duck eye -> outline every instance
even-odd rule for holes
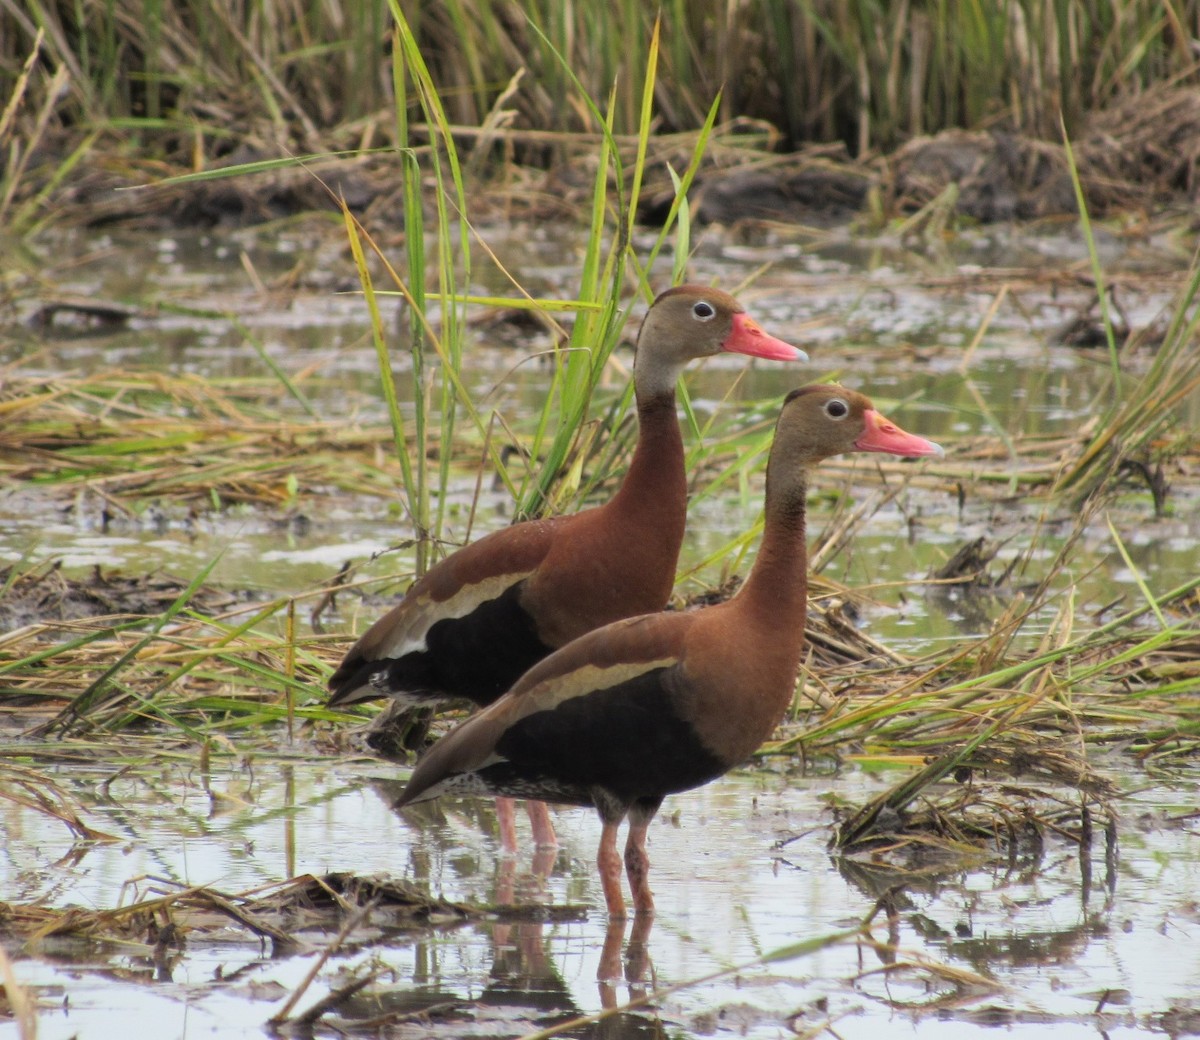
[[[694,317],[701,321],[709,321],[716,315],[716,311],[712,304],[704,300],[700,300],[693,305],[692,310]]]
[[[826,404],[824,409],[826,414],[831,418],[839,420],[845,418],[849,413],[849,408],[847,403],[843,399],[837,398],[832,398]]]

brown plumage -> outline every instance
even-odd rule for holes
[[[411,587],[403,599],[363,634],[330,679],[331,707],[389,696],[408,706],[436,705],[464,699],[483,706],[492,702],[538,660],[591,630],[625,617],[661,610],[671,594],[686,515],[684,451],[675,408],[675,385],[687,362],[726,351],[779,360],[807,360],[803,352],[762,332],[729,293],[700,286],[681,286],[662,293],[649,309],[639,334],[633,375],[639,428],[637,445],[621,488],[607,504],[572,515],[525,522],[489,534],[440,562]],[[554,842],[548,817],[534,819],[537,841]],[[511,822],[501,829],[506,845],[511,844]]]
[[[598,860],[610,915],[624,915],[616,834],[621,820],[631,819],[625,861],[636,911],[653,912],[653,900],[647,881],[646,829],[665,796],[709,782],[746,760],[772,732],[793,699],[806,615],[805,501],[808,471],[824,458],[848,451],[874,451],[906,456],[941,455],[939,446],[898,429],[875,411],[866,396],[837,386],[819,385],[796,390],[785,399],[768,464],[764,533],[753,569],[739,593],[727,602],[686,613],[661,613],[622,620],[584,635],[531,668],[505,696],[449,733],[422,758],[397,805],[401,806],[449,792],[511,795],[597,807],[604,825]]]

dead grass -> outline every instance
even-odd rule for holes
[[[386,494],[394,487],[393,478],[381,471],[378,450],[391,439],[386,425],[285,417],[280,385],[270,380],[221,383],[188,376],[115,370],[88,376],[63,375],[50,380],[13,374],[0,385],[0,480],[35,491],[42,500],[73,500],[83,492],[118,513],[132,514],[132,506],[152,498],[185,504],[246,503],[274,510],[289,505],[302,487],[308,493]]]
[[[814,669],[803,684],[797,717],[781,738],[762,753],[853,760],[869,767],[901,767],[905,776],[872,801],[848,814],[839,825],[834,844],[846,850],[881,847],[901,856],[916,848],[948,855],[972,849],[1008,855],[1031,827],[1041,839],[1050,832],[1083,844],[1091,841],[1092,816],[1098,814],[1114,840],[1119,789],[1114,777],[1133,762],[1153,771],[1192,760],[1200,749],[1200,700],[1194,682],[1200,663],[1200,628],[1192,605],[1200,580],[1196,577],[1169,594],[1079,635],[1074,630],[1074,600],[1068,591],[1055,622],[1031,652],[1013,652],[1013,634],[1033,617],[1033,605],[1003,614],[987,637],[916,662],[863,661]]]
[[[185,886],[161,877],[141,877],[126,884],[136,894],[133,902],[112,909],[92,910],[79,907],[56,908],[27,904],[0,904],[0,930],[33,948],[51,936],[94,942],[115,942],[142,945],[147,955],[162,956],[190,941],[228,941],[239,936],[270,941],[276,952],[303,950],[323,944],[329,934],[364,908],[369,908],[371,933],[383,926],[394,929],[452,923],[494,912],[491,908],[476,909],[426,896],[402,882],[335,873],[320,877],[305,875],[257,889],[229,894],[207,886]]]
[[[120,840],[91,827],[84,821],[85,807],[44,772],[16,762],[0,761],[0,799],[58,820],[80,841],[101,842]]]

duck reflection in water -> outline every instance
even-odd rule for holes
[[[479,901],[493,903],[498,918],[477,932],[488,937],[492,959],[485,986],[471,1002],[480,1008],[525,1010],[542,1022],[548,1017],[583,1017],[595,1011],[584,994],[571,992],[569,965],[578,957],[579,945],[570,934],[590,913],[583,905],[553,905],[549,893],[550,878],[570,873],[570,859],[562,849],[537,848],[526,870],[514,857],[483,839],[475,855],[467,850],[479,834],[496,836],[499,827],[492,804],[482,799],[449,799],[404,810],[410,823],[414,815],[422,818],[421,839],[410,847],[410,880],[436,895],[450,876],[468,883],[488,871],[489,852],[496,852],[494,883]],[[599,1008],[606,1011],[649,996],[656,987],[648,943],[655,918],[642,914],[634,919],[626,940],[627,921],[615,919],[607,923],[596,973]],[[613,1016],[571,1035],[629,1040],[662,1036],[662,1029],[651,1009]],[[391,780],[377,780],[373,786],[390,807],[403,785]]]

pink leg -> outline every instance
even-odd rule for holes
[[[636,819],[631,819],[630,828],[625,850],[625,864],[630,884],[635,911],[638,915],[654,913],[654,899],[648,883],[649,858],[645,848],[649,819]]]
[[[500,840],[501,852],[506,855],[515,855],[517,848],[517,843],[515,819],[515,801],[511,798],[497,797],[495,801]]]
[[[597,862],[609,915],[612,920],[622,920],[626,917],[625,906],[621,888],[621,858],[617,850],[616,841],[620,821],[612,823],[604,822]]]
[[[554,826],[550,816],[547,804],[539,801],[527,801],[526,806],[533,833],[535,848],[557,848],[558,844]]]

